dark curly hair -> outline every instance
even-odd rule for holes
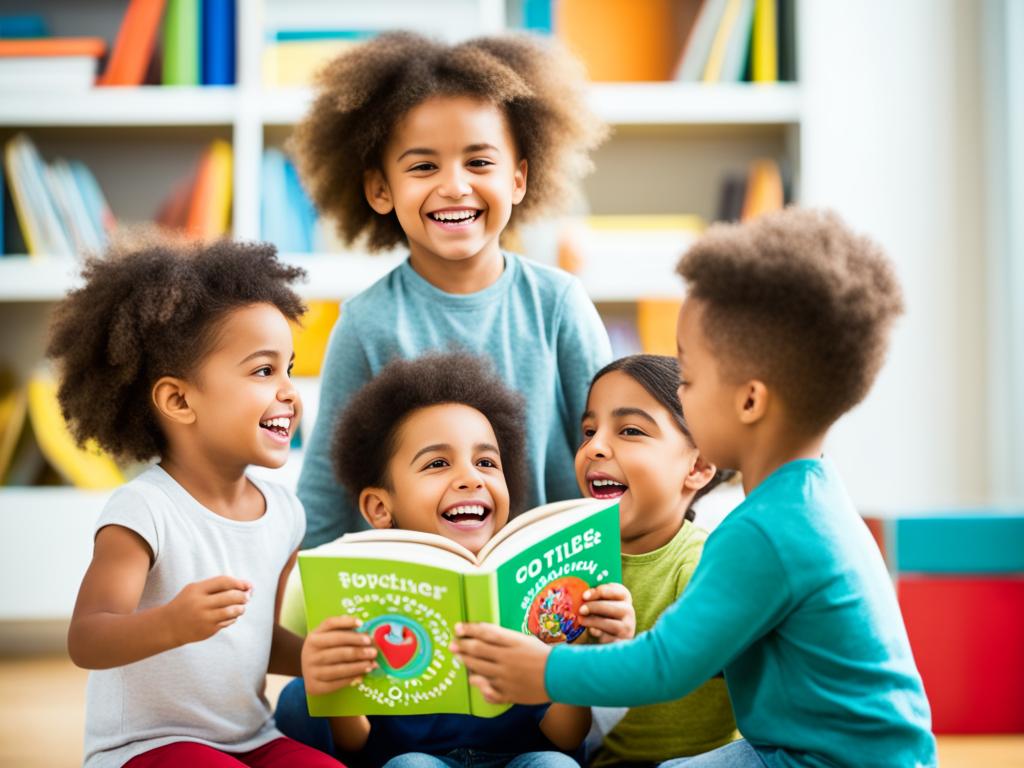
[[[891,324],[903,310],[902,292],[890,262],[875,242],[852,231],[833,211],[791,208],[742,224],[715,224],[683,257],[676,269],[687,283],[688,294],[706,303],[701,327],[726,376],[736,381],[757,377],[777,391],[797,428],[812,434],[824,430],[866,396],[885,357]]]
[[[678,362],[674,357],[649,354],[636,354],[613,361],[597,372],[591,382],[588,392],[588,400],[593,387],[601,378],[613,372],[619,371],[630,377],[641,386],[664,407],[668,410],[678,428],[691,444],[695,446],[691,433],[686,423],[678,393],[680,378]],[[713,476],[706,485],[697,491],[684,515],[686,520],[693,521],[696,515],[693,504],[723,482],[729,480],[736,474],[734,470],[717,468]]]
[[[463,352],[429,353],[415,360],[394,359],[355,394],[336,422],[331,454],[336,476],[356,503],[362,490],[368,487],[391,488],[386,467],[397,449],[396,442],[399,430],[413,412],[430,406],[453,403],[469,406],[485,416],[495,433],[510,500],[510,514],[522,512],[526,494],[525,414],[523,396],[507,387],[486,359]]]
[[[319,74],[317,96],[309,113],[297,126],[289,144],[305,183],[318,209],[336,218],[340,235],[349,243],[366,231],[369,250],[386,249],[406,241],[394,211],[383,217],[372,210],[364,195],[363,174],[370,169],[381,170],[383,152],[395,125],[409,110],[432,96],[471,96],[503,108],[520,156],[529,162],[529,178],[525,199],[513,209],[510,227],[542,209],[560,207],[573,197],[577,181],[591,169],[589,154],[605,137],[607,128],[592,114],[584,98],[583,66],[553,42],[524,35],[477,38],[453,46],[408,32],[385,33],[335,58]]]
[[[60,378],[58,400],[73,435],[80,444],[94,438],[100,447],[122,461],[145,461],[164,454],[167,444],[151,404],[151,388],[161,376],[190,377],[215,342],[220,322],[232,310],[258,303],[274,304],[289,320],[297,321],[306,309],[289,284],[305,275],[303,269],[279,263],[272,245],[236,243],[224,240],[204,244],[179,242],[150,235],[131,243],[114,244],[105,255],[87,258],[83,268],[84,285],[72,291],[55,309],[46,355],[57,363]]]

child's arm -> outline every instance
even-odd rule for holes
[[[130,529],[117,525],[106,525],[96,535],[93,558],[80,587],[68,634],[68,650],[73,663],[87,669],[104,669],[126,665],[188,643],[203,640],[235,622],[244,612],[251,584],[231,576],[219,576],[187,585],[167,604],[141,611],[137,610],[151,564],[152,553],[145,541]]]
[[[350,616],[338,616],[327,619],[308,635],[302,647],[301,664],[307,694],[315,695],[330,693],[349,685],[359,685],[364,675],[372,671],[377,665],[373,660],[378,654],[368,635],[354,631],[359,625],[358,619]],[[365,745],[370,729],[370,723],[365,716],[330,718],[330,725],[336,746],[344,752],[357,752]]]
[[[301,652],[303,644],[303,638],[286,629],[280,625],[281,610],[288,578],[295,564],[298,553],[297,548],[292,554],[280,575],[276,594],[274,615],[275,619],[268,668],[268,673],[286,675],[294,677],[301,675]]]
[[[580,623],[587,628],[589,634],[599,642],[604,643],[633,638],[636,630],[636,616],[630,591],[622,584],[608,583],[586,590],[583,595],[584,604],[580,610]]]
[[[540,730],[558,749],[566,751],[574,750],[580,746],[589,731],[591,724],[591,711],[589,707],[583,707],[554,703],[548,709],[540,723]]]
[[[343,308],[338,322],[332,333],[323,366],[318,415],[307,446],[298,485],[297,493],[305,509],[307,526],[302,548],[310,548],[333,540],[345,533],[355,531],[365,527],[360,514],[342,487],[336,480],[330,460],[334,424],[338,415],[358,389],[372,378],[372,372],[359,340],[360,336],[350,310]]]

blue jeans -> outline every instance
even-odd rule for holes
[[[567,755],[556,751],[534,752],[517,755],[505,755],[481,752],[468,749],[457,749],[443,756],[435,756],[422,753],[409,753],[393,758],[385,764],[384,768],[578,768],[578,763]]]
[[[765,768],[765,764],[754,747],[742,739],[706,753],[697,756],[673,759],[660,764],[659,768]]]

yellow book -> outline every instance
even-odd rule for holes
[[[264,85],[271,87],[303,87],[312,85],[317,71],[333,58],[359,44],[359,40],[345,39],[285,41],[265,46],[262,57],[262,72]]]
[[[38,374],[31,378],[27,386],[29,415],[36,440],[46,459],[61,476],[79,488],[90,489],[107,489],[119,486],[124,482],[124,476],[111,458],[101,452],[94,443],[87,444],[85,448],[79,447],[71,434],[61,413],[57,397],[57,385],[53,379],[43,374]]]
[[[777,23],[776,0],[755,0],[754,18],[751,47],[752,67],[752,78],[754,82],[778,82]]]
[[[304,377],[319,376],[330,334],[340,314],[340,305],[335,301],[320,301],[307,301],[308,310],[301,318],[301,323],[292,325],[293,340],[295,355],[295,362],[292,375]]]
[[[780,210],[784,207],[784,188],[780,171],[775,161],[771,159],[759,159],[752,163],[748,172],[746,189],[741,216],[741,221],[746,221],[768,212]]]
[[[0,483],[4,480],[11,466],[15,454],[15,450],[26,424],[27,408],[27,394],[25,388],[11,386],[0,398]]]
[[[218,138],[212,142],[200,161],[186,219],[186,231],[189,236],[206,239],[228,234],[230,226],[232,187],[232,173],[233,165],[231,144]]]
[[[676,332],[678,315],[682,304],[680,300],[638,300],[636,310],[637,330],[644,353],[650,354],[667,355],[675,357],[677,353],[677,339]]]
[[[743,0],[729,0],[718,29],[715,35],[705,68],[703,76],[703,82],[714,83],[721,81],[722,77],[722,70],[729,42],[743,6]]]

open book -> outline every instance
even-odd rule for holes
[[[584,590],[597,584],[622,581],[618,502],[581,499],[544,505],[514,518],[475,556],[459,544],[439,535],[397,529],[373,530],[346,535],[332,543],[300,553],[299,562],[308,625],[311,631],[329,616],[352,615],[363,621],[360,631],[369,633],[378,649],[377,668],[361,684],[326,695],[308,697],[310,715],[462,713],[488,717],[502,713],[508,705],[489,705],[469,682],[466,670],[448,650],[456,622],[490,622],[537,636],[548,643],[576,642],[585,632],[578,618]]]

